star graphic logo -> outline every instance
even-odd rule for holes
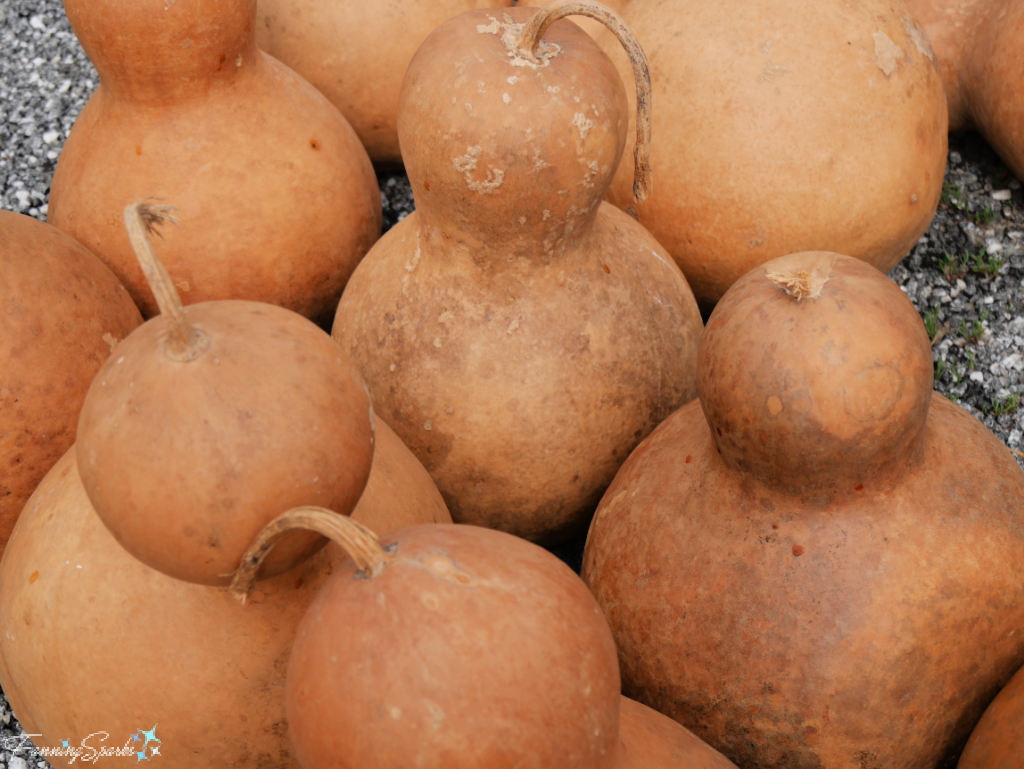
[[[159,748],[155,746],[152,749],[152,756],[160,755]]]
[[[70,748],[69,740],[68,739],[64,739],[63,742],[63,747],[66,748]]]
[[[143,751],[147,748],[150,742],[155,742],[159,743],[162,741],[155,737],[155,730],[158,724],[155,724],[151,729],[147,731],[143,730],[139,730],[140,734],[144,735],[146,739],[144,744]]]
[[[131,736],[133,742],[137,742],[141,739],[140,735],[137,733]]]
[[[137,763],[141,761],[142,760],[150,760],[150,758],[146,755],[145,751],[141,752],[136,752],[137,758]]]

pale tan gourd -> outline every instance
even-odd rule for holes
[[[351,127],[323,96],[293,72],[258,49],[255,40],[256,0],[69,0],[64,5],[72,25],[102,81],[71,130],[54,174],[47,220],[95,252],[124,283],[146,318],[157,312],[122,227],[120,212],[133,201],[150,196],[175,201],[182,227],[166,231],[163,256],[186,304],[215,299],[246,299],[280,305],[314,320],[332,312],[350,273],[381,232],[380,196],[370,162]]]
[[[105,743],[94,737],[88,744],[122,747],[132,733],[155,726],[161,755],[148,757],[170,769],[265,769],[299,769],[290,747],[285,709],[285,674],[296,625],[327,576],[345,559],[332,544],[287,573],[260,582],[244,608],[223,588],[189,584],[161,574],[129,555],[113,538],[93,510],[81,484],[73,447],[54,467],[25,508],[0,567],[0,684],[18,720],[39,747],[60,748],[66,738],[75,747],[94,732],[108,733]],[[408,525],[451,522],[443,502],[425,470],[381,420],[377,420],[377,448],[369,482],[351,517],[382,535]],[[50,757],[50,766],[75,769],[86,762]],[[100,758],[97,765],[136,761],[130,756]]]
[[[658,193],[639,205],[630,198],[631,181],[621,167],[609,191],[609,199],[623,209],[637,208],[639,219],[677,260],[706,314],[729,286],[754,266],[793,252],[825,249],[855,256],[886,272],[905,256],[928,227],[940,199],[947,149],[946,113],[941,81],[927,37],[900,2],[827,0],[731,0],[717,4],[693,0],[629,0],[621,12],[650,56],[655,106],[651,163],[658,180]],[[615,57],[621,74],[629,72],[623,58]]]
[[[608,58],[580,28],[556,18],[597,4],[558,2],[539,12],[528,8],[467,13],[441,26],[420,48],[403,85],[398,128],[418,209],[380,240],[357,270],[338,307],[333,335],[360,368],[376,408],[430,471],[456,521],[494,527],[538,541],[554,542],[582,531],[602,491],[633,446],[675,408],[695,396],[694,361],[702,324],[690,289],[667,253],[645,229],[601,199],[621,156],[627,123],[625,91]],[[650,190],[643,146],[631,170],[640,197]],[[642,52],[630,42],[642,93],[646,93]],[[609,11],[595,11],[625,38],[628,33]],[[648,138],[641,116],[641,145]]]
[[[1024,178],[1024,90],[1020,87],[1024,78],[1024,4],[1018,0],[906,0],[908,8],[927,33],[933,45],[942,75],[949,111],[949,126],[951,131],[976,129],[981,132],[1018,179]]]
[[[314,0],[258,0],[256,40],[259,47],[293,69],[317,88],[338,108],[352,126],[375,164],[397,167],[402,161],[397,130],[398,99],[403,77],[416,50],[431,31],[447,20],[470,9],[510,7],[514,0],[393,0],[369,2],[365,0],[333,0],[327,3]]]
[[[74,442],[78,414],[92,378],[120,340],[141,323],[141,317],[124,288],[94,255],[62,232],[27,216],[0,210],[0,426],[0,550],[1,554],[23,505],[49,469]]]

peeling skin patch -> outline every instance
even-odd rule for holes
[[[504,93],[502,97],[503,101],[506,105],[511,103],[511,98],[508,93]]]
[[[517,316],[510,324],[507,329],[507,333],[510,335],[514,333],[519,327],[520,323],[520,320]]]
[[[596,125],[595,121],[589,119],[582,113],[575,113],[572,123],[572,125],[578,128],[581,140],[585,140],[590,130]]]
[[[766,404],[768,410],[771,416],[776,416],[784,409],[780,397],[772,395],[767,399]]]
[[[872,34],[875,45],[875,63],[884,74],[888,77],[898,68],[898,63],[903,57],[903,50],[898,46],[882,31],[878,30]]]
[[[509,57],[511,66],[532,68],[537,69],[548,66],[551,59],[560,54],[562,49],[557,44],[549,43],[542,38],[534,50],[534,58],[526,58],[518,51],[517,46],[521,32],[526,23],[516,24],[508,14],[503,14],[503,19],[500,23],[494,16],[488,16],[492,22],[487,25],[477,25],[477,33],[499,35]]]
[[[491,194],[503,184],[504,169],[489,167],[484,181],[473,180],[472,172],[478,168],[477,160],[482,153],[482,147],[475,145],[468,148],[466,155],[452,159],[453,164],[457,171],[464,174],[468,188],[481,194]]]
[[[770,83],[774,81],[775,75],[780,74],[785,74],[791,72],[790,68],[780,65],[774,65],[770,63],[769,56],[774,40],[768,40],[761,48],[761,52],[765,59],[765,66],[759,77],[758,83]]]
[[[110,347],[112,353],[114,348],[118,342],[117,338],[108,332],[103,334],[102,338]]]
[[[905,15],[902,20],[903,27],[920,54],[926,57],[938,68],[938,63],[929,39],[923,29],[909,16]]]
[[[515,85],[518,81],[518,77],[516,76],[512,76],[507,79],[507,82],[511,85]]]

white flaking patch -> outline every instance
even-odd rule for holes
[[[596,124],[596,122],[587,118],[583,113],[575,113],[572,123],[572,125],[578,128],[581,140],[585,140],[589,132]]]
[[[507,333],[511,335],[520,326],[520,320],[517,316],[510,324],[507,329]]]
[[[457,171],[464,174],[468,188],[481,194],[488,194],[492,193],[503,184],[504,169],[489,167],[484,181],[477,181],[472,178],[472,172],[478,168],[477,160],[482,153],[482,147],[475,145],[467,148],[466,155],[452,159],[453,164]]]
[[[774,40],[768,40],[761,48],[761,52],[765,59],[765,66],[759,77],[758,84],[774,82],[775,75],[780,74],[785,74],[791,72],[790,68],[780,65],[773,65],[769,60],[769,56]]]
[[[556,94],[560,92],[560,87],[558,86],[554,86],[548,85],[546,89],[547,92],[552,94]]]
[[[453,312],[449,311],[445,311],[441,313],[438,319],[438,323],[445,323],[455,317]]]
[[[924,31],[910,16],[904,15],[902,22],[904,28],[908,35],[920,54],[926,57],[937,67],[938,63],[929,39]]]
[[[506,105],[511,103],[511,98],[508,93],[503,93],[502,97],[503,101]]]
[[[522,67],[528,67],[536,69],[548,66],[551,59],[561,53],[561,47],[556,44],[547,42],[542,37],[534,51],[536,58],[526,58],[518,51],[517,46],[521,32],[525,25],[515,23],[509,14],[504,14],[501,23],[493,16],[488,16],[492,22],[487,25],[477,25],[477,32],[483,34],[500,34],[501,41],[505,48],[511,66]]]
[[[243,57],[241,53],[237,56],[236,63],[236,68],[240,68],[242,66],[243,62]]]
[[[436,348],[440,348],[442,347],[442,343],[439,337],[435,337],[433,341],[433,346]]]
[[[103,334],[102,338],[110,347],[112,353],[118,342],[118,339],[108,332]]]
[[[468,115],[472,116],[473,112],[473,108],[471,103],[467,103],[464,105]]]
[[[543,212],[542,221],[547,221],[550,217],[550,211],[548,210],[544,210]]]
[[[903,58],[903,50],[898,46],[882,31],[878,30],[872,34],[875,45],[875,50],[874,52],[876,65],[888,78],[898,67],[899,60]]]
[[[521,225],[525,225],[526,221],[526,217],[524,216],[520,216],[519,218],[519,222]]]
[[[173,284],[182,291],[187,293],[190,292],[190,284],[186,281],[183,280]]]
[[[516,76],[512,76],[507,79],[508,84],[515,85],[518,81],[518,77]]]

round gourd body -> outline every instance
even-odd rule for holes
[[[259,0],[256,39],[260,48],[286,64],[322,92],[341,112],[352,126],[374,163],[399,166],[402,160],[397,131],[397,106],[402,80],[416,50],[431,31],[448,19],[471,9],[512,6],[514,0],[400,0],[383,3],[368,3],[357,0],[343,0],[327,4],[306,0]]]
[[[116,278],[96,257],[66,235],[30,217],[9,212],[0,212],[0,325],[4,331],[0,343],[0,513],[0,554],[25,502],[53,464],[74,442],[79,410],[94,375],[119,341],[142,322],[138,310]]]
[[[328,335],[299,315],[271,304],[226,300],[189,306],[187,321],[209,340],[209,347],[193,360],[176,360],[165,345],[172,323],[164,314],[149,321],[126,339],[95,377],[80,414],[77,449],[83,484],[101,518],[124,547],[150,566],[177,578],[209,585],[226,584],[248,546],[265,524],[287,509],[312,503],[347,515],[360,498],[370,470],[374,441],[371,406],[357,370]],[[323,537],[305,532],[294,536],[274,553],[265,574],[272,575],[295,566],[325,544]]]
[[[709,311],[732,283],[756,265],[793,252],[822,249],[850,254],[888,272],[908,251],[928,227],[940,198],[947,148],[947,121],[941,82],[926,36],[902,7],[877,0],[851,4],[835,0],[807,4],[799,0],[713,3],[684,0],[631,0],[621,11],[649,57],[654,91],[652,166],[657,182],[655,194],[643,205],[632,202],[628,169],[620,167],[608,198],[623,209],[636,205],[640,222],[671,252],[683,270],[703,310]],[[620,72],[628,71],[619,56]]]
[[[157,725],[161,761],[175,769],[256,769],[268,766],[299,769],[291,753],[285,709],[285,673],[296,626],[323,581],[346,556],[331,544],[291,571],[260,583],[244,608],[225,589],[181,582],[145,566],[118,545],[94,512],[82,487],[72,449],[53,469],[27,506],[0,569],[0,684],[21,724],[37,745],[58,748],[66,738],[76,748],[89,736],[104,731],[109,737],[88,740],[93,747],[122,747],[132,733]],[[429,476],[379,419],[376,458],[367,488],[352,517],[384,535],[394,525],[451,521]],[[72,763],[70,756],[49,758],[51,765],[65,768],[83,764],[84,757]],[[405,478],[401,488],[388,479]]]
[[[405,528],[383,540],[393,557],[379,574],[368,579],[352,562],[339,566],[308,610],[297,631],[287,675],[287,712],[297,756],[305,769],[344,766],[373,766],[384,769],[414,766],[503,769],[530,765],[571,769],[612,769],[618,742],[620,684],[614,646],[604,618],[583,583],[559,559],[531,544],[503,533],[466,525]]]
[[[547,62],[533,67],[518,60],[508,41],[535,10],[515,9],[509,14],[480,12],[464,15],[442,26],[424,43],[411,66],[402,91],[399,128],[418,209],[377,244],[354,275],[340,303],[333,334],[363,374],[376,408],[430,471],[456,521],[498,528],[536,541],[557,542],[581,531],[600,494],[628,453],[665,416],[695,395],[694,356],[702,328],[696,304],[682,275],[660,245],[634,220],[600,201],[624,145],[625,99],[618,76],[595,44],[572,23],[557,21],[545,31],[541,47]]]
[[[978,129],[1018,178],[1024,177],[1024,97],[1019,86],[1024,75],[1024,4],[999,0],[908,0],[907,7],[924,28],[933,42],[949,106],[950,130]]]
[[[619,733],[621,746],[615,769],[736,769],[734,764],[678,723],[652,709],[626,697],[621,697]]]
[[[381,232],[380,195],[370,162],[351,127],[325,97],[283,65],[258,50],[254,42],[255,0],[234,0],[227,5],[204,0],[182,0],[165,6],[163,0],[83,2],[71,0],[65,5],[74,29],[100,74],[101,83],[72,128],[55,171],[48,212],[49,221],[93,250],[117,274],[147,318],[158,312],[122,226],[121,210],[139,198],[154,197],[176,207],[181,228],[165,228],[161,257],[187,304],[214,299],[246,299],[278,304],[315,320],[329,317],[352,270]]]
[[[584,555],[583,574],[609,619],[619,651],[625,693],[672,717],[741,766],[782,766],[854,769],[876,765],[923,769],[951,765],[994,691],[1024,662],[1024,602],[1018,567],[1024,557],[1023,475],[1003,445],[969,414],[931,391],[930,350],[923,329],[907,329],[902,320],[914,310],[890,280],[859,260],[827,254],[798,254],[753,270],[727,293],[709,321],[700,355],[700,400],[677,411],[634,451],[609,487],[594,518]]]
[[[956,769],[1012,769],[1019,764],[1024,751],[1024,668],[1021,669],[999,693],[987,709],[972,734]]]

